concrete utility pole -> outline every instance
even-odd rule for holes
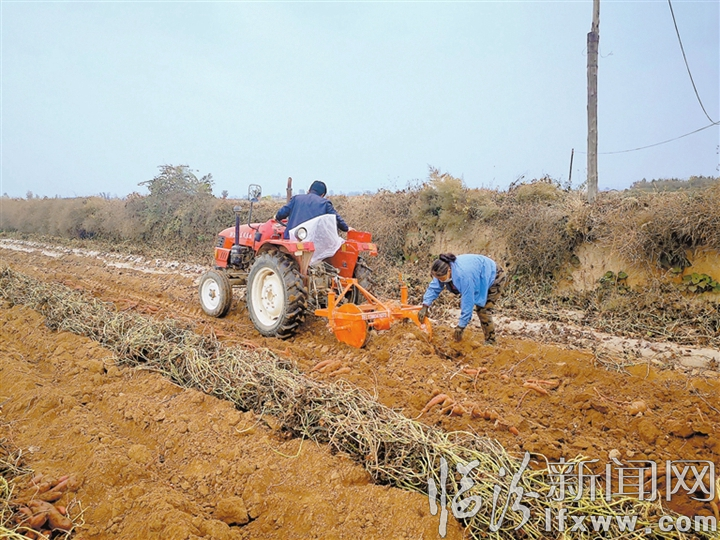
[[[588,173],[587,182],[588,202],[594,202],[598,194],[597,147],[598,141],[597,118],[597,83],[598,61],[600,0],[593,0],[593,17],[591,30],[587,35],[587,63],[588,97],[587,111],[588,115],[587,164]]]

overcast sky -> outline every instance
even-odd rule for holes
[[[401,188],[416,179],[426,179],[429,165],[463,179],[468,186],[505,188],[520,176],[529,179],[547,175],[564,182],[568,179],[571,149],[576,149],[571,181],[578,186],[586,177],[587,95],[586,37],[592,21],[592,1],[548,2],[43,2],[2,0],[1,192],[23,197],[28,190],[40,195],[83,196],[102,192],[123,196],[135,191],[147,193],[138,183],[153,178],[162,164],[187,164],[200,175],[213,174],[216,194],[244,195],[249,183],[261,183],[266,194],[283,191],[288,175],[294,178],[296,191],[320,178],[335,192]],[[667,0],[636,2],[602,0],[600,19],[599,102],[599,152],[623,151],[672,139],[710,124],[696,97],[682,57]],[[715,127],[648,150],[599,155],[599,189],[621,189],[640,179],[718,175],[720,127]],[[689,65],[705,109],[714,122],[720,120],[720,1],[673,1],[673,6]]]

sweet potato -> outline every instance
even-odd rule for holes
[[[448,395],[442,393],[435,396],[430,400],[428,402],[423,409],[422,409],[418,418],[430,410],[434,406],[444,402],[446,399],[450,399]]]
[[[53,508],[53,511],[48,513],[48,520],[50,527],[54,530],[60,529],[58,530],[68,531],[72,529],[73,525],[72,521],[68,518],[62,515],[57,509]]]
[[[53,480],[49,481],[44,481],[40,483],[35,486],[33,491],[36,493],[44,493],[50,490],[57,482]]]
[[[59,491],[65,491],[67,488],[70,481],[70,477],[68,476],[64,476],[66,477],[61,477],[58,482],[52,489],[52,490]]]
[[[546,389],[535,383],[531,382],[528,381],[523,384],[523,387],[525,387],[538,393],[542,395],[549,395],[548,391]]]
[[[334,361],[333,359],[328,359],[320,362],[315,365],[311,370],[311,372],[317,371],[326,366]]]
[[[15,523],[21,524],[26,523],[28,519],[32,517],[33,515],[32,511],[28,507],[24,506],[20,506],[18,509],[18,513],[14,516]]]
[[[507,430],[511,433],[516,436],[519,436],[519,431],[516,427],[512,426]]]
[[[68,479],[67,482],[67,490],[71,492],[75,492],[81,487],[82,483],[83,482],[76,477],[71,475]]]
[[[532,383],[544,386],[549,388],[550,389],[554,389],[560,386],[560,381],[556,380],[546,380],[532,379],[528,379],[527,381],[528,383]]]
[[[336,360],[319,369],[320,372],[325,373],[329,373],[338,369],[343,366],[342,365],[342,361],[338,360]]]
[[[482,368],[469,368],[463,369],[463,373],[468,374],[466,375],[476,376],[481,373],[487,373],[488,369],[484,367],[480,367]]]
[[[33,500],[28,503],[28,507],[35,513],[41,512],[45,512],[50,510],[50,508],[54,508],[54,506],[47,502],[37,500]]]
[[[46,511],[35,514],[27,520],[26,524],[36,530],[40,530],[48,519],[49,513]]]
[[[72,528],[72,521],[60,513],[50,502],[33,500],[27,505],[37,513],[43,513],[47,515],[47,520],[51,529],[58,529],[68,531]]]
[[[41,501],[54,502],[60,499],[64,494],[64,490],[57,490],[53,489],[44,493],[40,493],[35,497]]]
[[[467,411],[461,405],[457,404],[455,404],[452,408],[450,412],[451,417],[452,416],[460,416],[464,415]]]

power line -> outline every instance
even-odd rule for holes
[[[679,31],[671,2],[671,0],[668,0],[668,3],[672,17],[676,33],[688,74],[698,101],[703,111],[708,119],[711,123],[703,127],[685,134],[667,140],[652,144],[635,148],[625,150],[608,152],[599,152],[598,154],[606,155],[626,153],[645,149],[665,144],[705,130],[720,124],[720,121],[714,121],[708,114],[703,104],[691,73]]]
[[[720,122],[712,122],[712,123],[696,130],[682,135],[668,140],[641,147],[626,150],[609,152],[601,152],[599,153],[605,155],[614,154],[625,153],[640,150],[657,146],[671,142],[688,136],[699,132],[714,126],[720,124]]]
[[[673,8],[670,0],[668,0],[668,3],[672,17],[677,36],[680,46],[683,57],[687,70],[689,76],[698,101],[703,111],[708,119],[711,123],[715,124],[715,122],[708,114],[702,102],[697,89],[693,78],[691,73],[682,42],[679,32],[675,17]]]
[[[712,123],[691,132],[660,142],[640,147],[625,150],[608,152],[599,152],[599,154],[605,155],[625,153],[641,150],[665,144],[688,136],[705,130],[720,124],[720,122],[712,122]],[[578,152],[583,154],[586,152]]]

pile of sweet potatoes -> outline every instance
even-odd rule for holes
[[[16,531],[32,540],[46,538],[52,538],[55,532],[65,534],[73,529],[73,522],[67,515],[67,508],[59,503],[65,494],[77,491],[80,485],[76,478],[72,476],[63,476],[57,479],[39,474],[31,479],[27,485],[21,488],[10,503],[17,509],[14,519],[18,526]]]

